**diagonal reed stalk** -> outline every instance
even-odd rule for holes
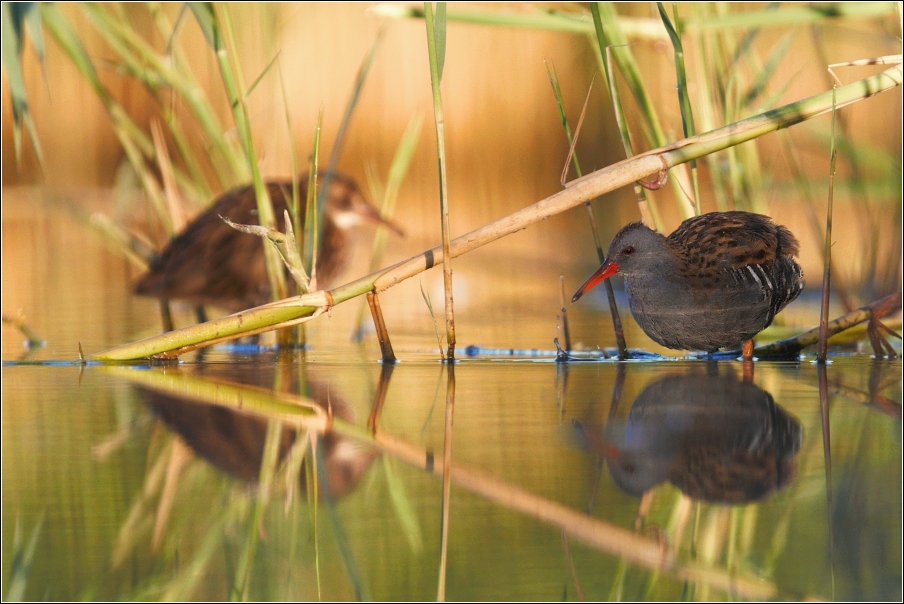
[[[819,6],[788,6],[773,10],[753,11],[715,16],[697,16],[681,21],[681,28],[689,32],[793,25],[847,19],[868,19],[895,13],[894,3],[876,2],[841,2],[832,4],[830,10]],[[455,10],[448,13],[448,21],[485,25],[528,28],[579,34],[593,34],[593,24],[586,14],[537,7],[532,10],[496,12],[484,10]],[[620,26],[624,35],[636,39],[652,41],[667,41],[667,35],[658,19],[621,17]],[[413,5],[409,6],[399,3],[380,3],[369,10],[375,14],[391,18],[424,18],[424,11]]]
[[[902,294],[898,292],[862,307],[826,323],[825,328],[826,340],[831,337],[859,324],[883,317],[898,311],[902,308]],[[755,348],[754,352],[757,356],[764,357],[772,356],[781,357],[797,355],[802,349],[819,342],[821,327],[818,327],[793,337],[763,346]]]
[[[900,85],[904,77],[902,66],[897,65],[880,73],[824,93],[813,96],[715,130],[652,150],[599,170],[571,182],[565,190],[450,241],[449,252],[451,257],[456,257],[594,198],[658,172],[802,122],[832,111],[834,94],[838,109]],[[371,291],[381,292],[434,266],[443,248],[434,248],[397,264],[327,292],[316,292],[270,304],[226,317],[115,348],[92,356],[92,360],[125,360],[161,355],[173,356],[223,340],[271,330],[286,322],[301,321],[336,304]]]

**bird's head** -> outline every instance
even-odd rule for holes
[[[592,274],[576,292],[572,298],[572,302],[576,301],[594,286],[617,273],[627,276],[643,270],[652,264],[668,250],[662,249],[668,246],[666,240],[663,236],[639,222],[635,222],[626,226],[617,233],[610,244],[606,259],[600,267]]]
[[[363,194],[352,179],[340,174],[333,174],[329,180],[325,209],[326,216],[330,218],[339,229],[344,230],[361,225],[365,222],[371,222],[384,225],[400,236],[404,236],[404,231],[397,225],[391,221],[381,216],[380,212],[364,198]]]

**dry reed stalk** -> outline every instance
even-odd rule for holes
[[[901,309],[902,303],[902,293],[898,292],[853,311],[827,323],[825,327],[826,337],[829,338],[858,324],[883,317]],[[820,326],[793,337],[756,348],[753,353],[758,356],[782,356],[799,353],[803,348],[815,344],[819,341]]]
[[[397,360],[394,354],[377,295],[372,292],[368,292],[366,297],[371,310],[375,328],[381,348],[382,362],[387,365],[395,364]]]
[[[904,80],[904,67],[897,65],[880,73],[837,89],[796,102],[703,134],[676,142],[622,161],[570,182],[565,190],[450,241],[450,257],[457,257],[601,195],[696,158],[751,140],[768,133],[788,127],[831,111],[833,106],[840,108],[897,86]],[[220,341],[279,328],[303,320],[318,311],[371,291],[379,293],[434,266],[443,248],[438,247],[327,292],[314,292],[273,303],[202,324],[161,335],[92,355],[91,360],[127,360],[165,354],[172,356]]]

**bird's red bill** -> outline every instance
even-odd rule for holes
[[[571,301],[575,302],[589,290],[599,283],[612,276],[618,271],[618,264],[610,261],[606,261],[592,274],[576,292]]]

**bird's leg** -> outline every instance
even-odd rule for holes
[[[169,301],[165,299],[161,299],[159,304],[160,306],[161,317],[163,325],[163,330],[166,332],[173,331],[174,327]]]
[[[752,361],[753,358],[754,344],[752,339],[744,341],[742,349],[742,356],[743,360],[748,361]]]
[[[753,348],[754,350],[753,340],[747,340],[743,343],[742,352],[742,378],[744,382],[752,383],[754,371],[753,356]]]
[[[651,488],[642,495],[634,523],[634,530],[637,531],[644,527],[644,523],[648,513],[652,506],[655,490],[656,489]]]
[[[209,320],[205,309],[203,305],[199,305],[195,307],[195,312],[198,323],[205,323]]]

